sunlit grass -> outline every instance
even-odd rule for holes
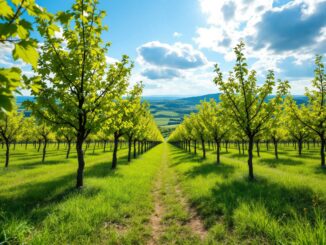
[[[177,171],[182,186],[189,199],[199,212],[210,232],[210,240],[215,242],[218,240],[225,243],[284,244],[326,244],[326,185],[325,172],[320,169],[318,154],[318,148],[306,150],[303,156],[299,157],[296,151],[290,146],[281,146],[280,153],[280,160],[275,160],[272,149],[268,152],[262,147],[261,158],[255,157],[254,166],[256,181],[250,183],[247,179],[247,157],[239,154],[237,148],[233,146],[227,154],[224,150],[221,159],[222,164],[216,166],[215,159],[215,152],[209,152],[207,161],[200,158],[201,150],[196,157],[170,145],[172,157],[172,163],[171,167]]]
[[[150,229],[147,223],[152,210],[153,203],[151,195],[152,183],[160,161],[161,145],[128,164],[126,158],[126,149],[119,151],[118,169],[114,172],[110,169],[112,153],[104,153],[102,148],[97,149],[93,156],[91,147],[86,152],[85,189],[78,191],[74,189],[76,171],[77,167],[76,156],[73,151],[70,159],[65,161],[65,152],[63,148],[58,152],[54,146],[50,146],[47,159],[45,164],[40,164],[41,156],[31,145],[27,153],[23,147],[18,146],[12,153],[9,169],[0,168],[0,208],[1,212],[0,221],[1,226],[0,240],[11,243],[60,244],[75,243],[73,244],[116,243],[120,242],[135,244],[147,240],[150,235]]]

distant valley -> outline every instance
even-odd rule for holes
[[[168,136],[171,131],[183,120],[184,116],[188,115],[192,112],[197,111],[196,106],[200,104],[200,101],[208,100],[213,99],[219,102],[219,94],[208,94],[206,95],[183,98],[175,96],[176,97],[160,96],[148,96],[143,98],[150,103],[150,108],[151,112],[155,118],[156,122],[160,128],[164,137]],[[33,100],[33,97],[27,96],[17,96],[17,103],[20,109],[23,110],[22,103],[27,100]],[[295,95],[294,98],[298,104],[307,103],[307,97],[302,95]]]

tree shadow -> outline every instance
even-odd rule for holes
[[[173,146],[173,148],[171,148],[170,153],[173,159],[173,164],[170,165],[170,167],[178,166],[179,165],[185,162],[194,163],[202,162],[205,161],[198,153],[196,154],[187,152]]]
[[[224,178],[228,178],[230,174],[234,173],[235,169],[234,166],[230,165],[226,165],[221,163],[220,164],[212,163],[208,163],[210,164],[205,164],[193,167],[193,168],[185,173],[186,176],[192,178],[199,176],[207,176],[211,174],[220,175]]]
[[[326,175],[326,168],[322,168],[321,165],[319,165],[313,168],[315,168],[315,173],[318,174],[322,174]]]
[[[236,153],[233,153],[231,154],[227,157],[231,158],[243,160],[245,160],[249,157],[248,156],[246,153],[244,155]]]
[[[273,159],[269,158],[270,159],[260,159],[259,163],[261,164],[265,164],[270,166],[271,167],[277,167],[277,165],[287,165],[291,166],[302,165],[303,163],[302,161],[290,158]]]
[[[123,175],[114,170],[111,169],[111,162],[109,161],[103,161],[105,162],[98,163],[92,166],[87,168],[85,171],[85,176],[87,177],[96,178],[115,177],[122,178],[123,176]],[[120,163],[118,162],[118,168],[119,164],[123,164],[120,162]],[[117,160],[119,161],[121,159]]]
[[[269,214],[277,220],[284,220],[293,218],[294,213],[300,216],[304,215],[312,220],[314,216],[313,206],[315,195],[311,189],[302,186],[296,187],[293,186],[289,187],[276,183],[267,181],[266,179],[260,178],[251,182],[244,178],[243,179],[220,183],[213,187],[209,195],[205,196],[201,196],[195,199],[191,200],[209,227],[215,224],[217,220],[224,219],[229,226],[233,227],[233,215],[235,210],[242,204],[261,204],[265,207]],[[323,214],[321,215],[326,215],[326,204],[324,201],[318,205],[322,206]]]
[[[53,206],[70,199],[78,195],[88,198],[92,198],[101,192],[101,188],[87,185],[87,178],[102,178],[106,177],[115,178],[120,178],[123,176],[116,171],[111,170],[111,162],[100,162],[87,167],[87,163],[85,170],[85,187],[80,190],[75,189],[76,173],[74,172],[50,180],[46,179],[35,183],[26,183],[6,189],[6,195],[0,195],[0,211],[4,212],[4,216],[18,219],[27,218],[32,224],[37,225],[41,223],[53,210]],[[122,164],[127,164],[127,156],[121,156],[118,160],[118,166]],[[57,161],[51,161],[51,160],[43,165],[59,163]],[[39,162],[35,163],[35,167],[43,167]],[[29,176],[32,178],[35,176]],[[28,168],[31,167],[29,164]]]

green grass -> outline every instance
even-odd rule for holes
[[[176,117],[180,117],[179,113],[178,113],[174,111],[162,111],[164,110],[155,112],[154,116],[158,118],[161,117],[169,117],[167,118]]]
[[[261,157],[254,160],[254,168],[256,176],[256,181],[250,183],[247,179],[247,156],[238,155],[237,149],[231,149],[228,153],[222,152],[222,164],[218,166],[215,163],[215,153],[211,152],[206,160],[202,160],[200,156],[189,154],[175,147],[170,146],[172,154],[172,168],[178,173],[179,179],[187,197],[196,208],[210,233],[210,240],[234,244],[244,243],[257,244],[326,244],[326,172],[320,169],[317,148],[305,153],[302,157],[298,157],[296,152],[290,147],[283,146],[280,150],[280,160],[275,161],[272,152],[262,152]]]
[[[151,195],[153,177],[158,170],[160,159],[161,146],[156,147],[137,159],[128,164],[126,160],[126,150],[119,151],[118,170],[110,171],[111,153],[103,153],[103,149],[98,149],[93,156],[91,148],[86,152],[85,189],[78,191],[74,189],[76,166],[76,154],[72,152],[72,159],[64,160],[65,150],[57,151],[51,145],[45,165],[40,163],[41,155],[30,146],[28,152],[20,147],[13,151],[10,165],[8,170],[1,168],[0,173],[0,241],[6,241],[10,244],[26,243],[31,244],[95,244],[103,243],[116,244],[135,244],[144,243],[150,235],[150,228],[147,223],[152,211],[153,203]],[[5,155],[1,150],[1,156]],[[0,161],[4,161],[3,156]]]
[[[215,152],[209,151],[207,160],[202,160],[200,148],[197,157],[171,145],[164,143],[154,148],[128,164],[126,158],[126,149],[119,150],[118,170],[110,170],[112,152],[103,153],[102,147],[96,149],[94,155],[92,144],[86,153],[85,188],[78,191],[74,189],[77,164],[75,149],[71,154],[71,159],[66,160],[64,145],[57,151],[55,145],[50,145],[45,164],[41,164],[41,153],[29,145],[27,151],[19,144],[12,153],[9,169],[0,168],[0,243],[18,244],[147,244],[152,238],[153,234],[151,220],[158,201],[162,207],[158,244],[326,244],[326,172],[320,169],[318,148],[304,149],[304,153],[300,158],[292,146],[279,146],[279,160],[274,159],[272,147],[268,153],[262,144],[261,157],[254,157],[255,182],[249,182],[247,178],[247,156],[238,154],[237,148],[233,145],[227,154],[223,147],[220,166],[215,164]],[[205,237],[202,241],[190,224],[192,217],[189,211],[189,207],[197,211],[207,229]],[[0,149],[0,162],[4,165],[4,149]],[[157,192],[153,191],[158,182]]]

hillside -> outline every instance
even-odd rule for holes
[[[205,95],[192,97],[181,98],[175,97],[168,97],[152,96],[144,97],[144,100],[147,100],[150,104],[150,109],[156,121],[162,132],[164,137],[168,136],[171,131],[183,120],[184,116],[196,111],[196,107],[201,101],[213,99],[219,101],[219,94],[209,94]],[[33,100],[33,97],[27,96],[17,96],[17,103],[20,109],[24,109],[21,105],[23,101],[29,100]],[[298,104],[307,103],[307,97],[302,95],[295,95],[294,98]]]

